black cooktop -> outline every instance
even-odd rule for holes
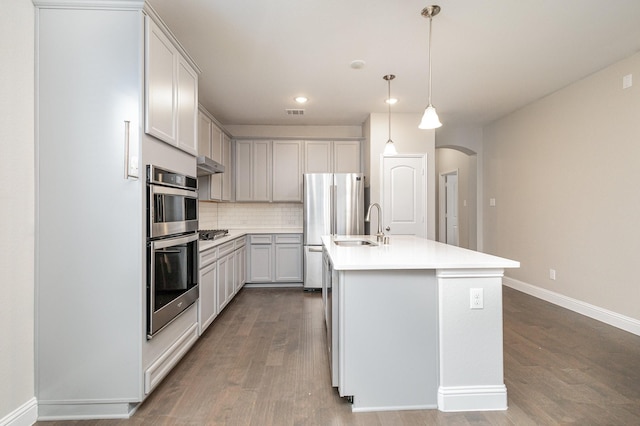
[[[199,239],[202,240],[213,240],[224,237],[230,233],[227,229],[216,229],[214,230],[199,230]]]

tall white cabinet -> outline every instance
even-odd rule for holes
[[[150,25],[153,12],[140,1],[110,2],[34,0],[36,19],[36,198],[35,333],[36,391],[39,419],[123,418],[128,416],[164,377],[197,338],[197,309],[193,305],[150,341],[146,340],[146,238],[145,215],[146,198],[145,165],[154,164],[195,176],[195,161],[191,153],[196,144],[194,126],[196,115],[189,112],[197,95],[197,68],[185,57],[176,60],[184,66],[181,71],[173,67],[176,59],[157,56],[145,66],[145,22]],[[171,90],[171,111],[165,109],[157,98],[152,99],[153,109],[145,107],[145,88],[145,73],[189,87],[184,96]],[[145,134],[146,122],[151,124],[149,135]],[[153,77],[151,87],[161,84]]]

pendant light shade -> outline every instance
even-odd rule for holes
[[[434,129],[443,126],[439,119],[436,111],[431,102],[432,84],[431,57],[431,38],[432,18],[440,12],[441,8],[436,5],[424,7],[421,13],[421,15],[429,19],[429,38],[428,42],[429,46],[428,57],[428,68],[429,72],[428,87],[428,105],[425,109],[422,119],[418,127],[421,129]]]
[[[422,118],[420,123],[418,127],[421,129],[433,129],[441,127],[442,125],[435,109],[431,104],[425,110]]]
[[[388,96],[387,100],[388,108],[388,128],[389,136],[384,148],[383,155],[388,156],[393,155],[397,155],[397,151],[395,147],[394,143],[391,138],[391,116],[390,112],[391,106],[391,99],[390,86],[391,82],[395,77],[395,75],[384,75],[382,78],[388,82]]]

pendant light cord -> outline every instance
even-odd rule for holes
[[[428,100],[428,106],[432,106],[431,100],[432,82],[431,56],[431,50],[432,28],[432,17],[430,13],[429,18],[429,40],[428,47],[429,51],[428,51],[429,73],[429,78],[428,82],[429,88],[428,86],[429,91]]]
[[[391,118],[390,114],[391,106],[390,85],[391,77],[387,80],[388,82],[388,97],[387,101],[388,105],[388,131],[389,133],[388,142],[391,141]]]

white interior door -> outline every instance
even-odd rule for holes
[[[426,155],[400,155],[398,156],[383,157],[382,164],[382,211],[383,229],[386,234],[397,235],[413,235],[425,238],[426,234],[425,202],[426,198]]]

